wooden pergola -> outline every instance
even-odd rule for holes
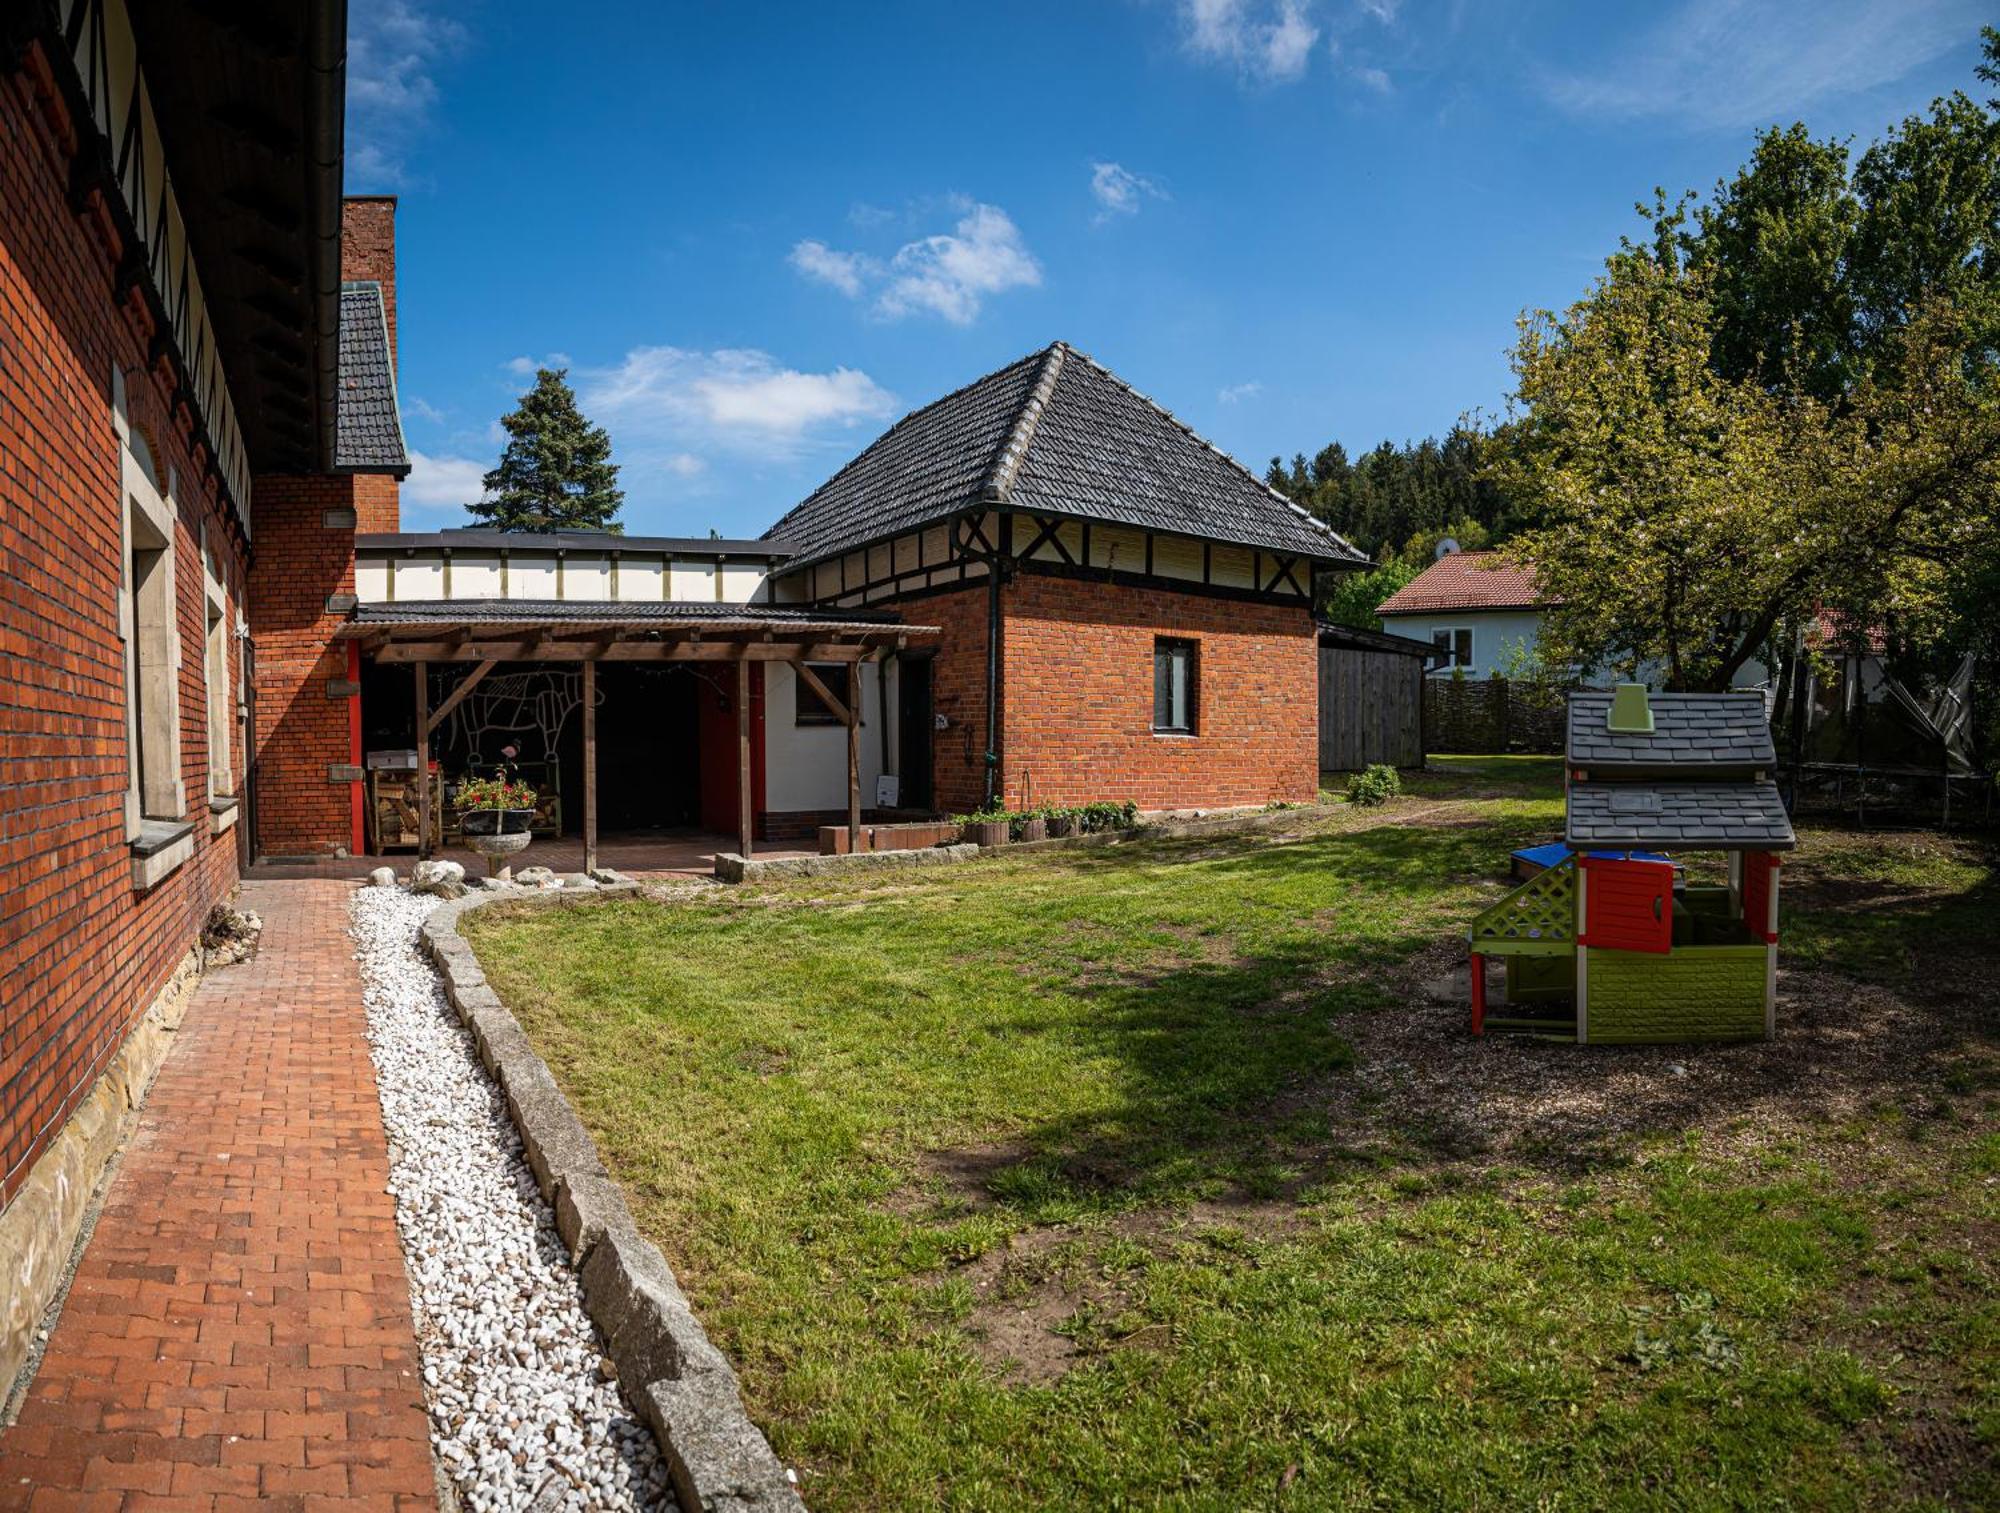
[[[605,604],[599,612],[549,614],[553,606],[521,604],[519,616],[488,613],[488,606],[443,601],[418,605],[364,605],[337,635],[359,642],[362,655],[382,664],[411,666],[415,673],[415,726],[419,779],[419,856],[428,855],[431,829],[429,770],[430,739],[453,710],[501,663],[578,663],[582,674],[584,859],[587,872],[598,866],[596,668],[602,662],[734,664],[741,855],[751,856],[754,843],[750,685],[752,664],[786,663],[846,729],[847,809],[850,838],[858,833],[862,806],[859,770],[860,682],[849,679],[849,699],[838,698],[809,663],[860,665],[937,636],[937,627],[905,625],[886,615],[746,606],[661,605]],[[434,709],[429,702],[429,672],[433,663],[471,664],[469,671]]]

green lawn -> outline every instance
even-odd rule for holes
[[[1788,878],[1798,953],[1776,1046],[1612,1050],[1466,1036],[1463,1005],[1424,992],[1457,958],[1452,936],[1498,888],[1506,852],[1559,826],[1558,764],[1533,758],[1438,760],[1387,810],[1298,811],[1272,836],[1172,840],[839,880],[473,916],[473,940],[742,1379],[746,1400],[816,1507],[1357,1506],[1970,1506],[2000,1498],[2000,1309],[1994,1301],[2000,1075],[1978,974],[1994,977],[1996,874],[1991,851],[1930,836],[1813,837]]]

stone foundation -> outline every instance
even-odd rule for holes
[[[10,1389],[35,1350],[37,1332],[49,1307],[62,1290],[90,1204],[155,1075],[170,1050],[200,974],[199,946],[186,953],[163,989],[133,1027],[115,1057],[35,1163],[0,1217],[0,1383]]]

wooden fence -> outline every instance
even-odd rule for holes
[[[1474,754],[1516,751],[1560,754],[1566,747],[1567,690],[1495,678],[1473,679],[1443,675],[1426,678],[1422,692],[1425,745],[1432,752]]]
[[[1400,767],[1420,767],[1424,762],[1423,685],[1424,662],[1421,656],[1357,646],[1323,644],[1319,648],[1318,693],[1320,760],[1321,771],[1351,771],[1377,763]]]

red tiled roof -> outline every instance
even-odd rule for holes
[[[1438,560],[1378,607],[1377,614],[1387,616],[1459,610],[1528,609],[1539,607],[1544,603],[1537,595],[1533,570],[1510,562],[1494,551],[1461,551]]]

